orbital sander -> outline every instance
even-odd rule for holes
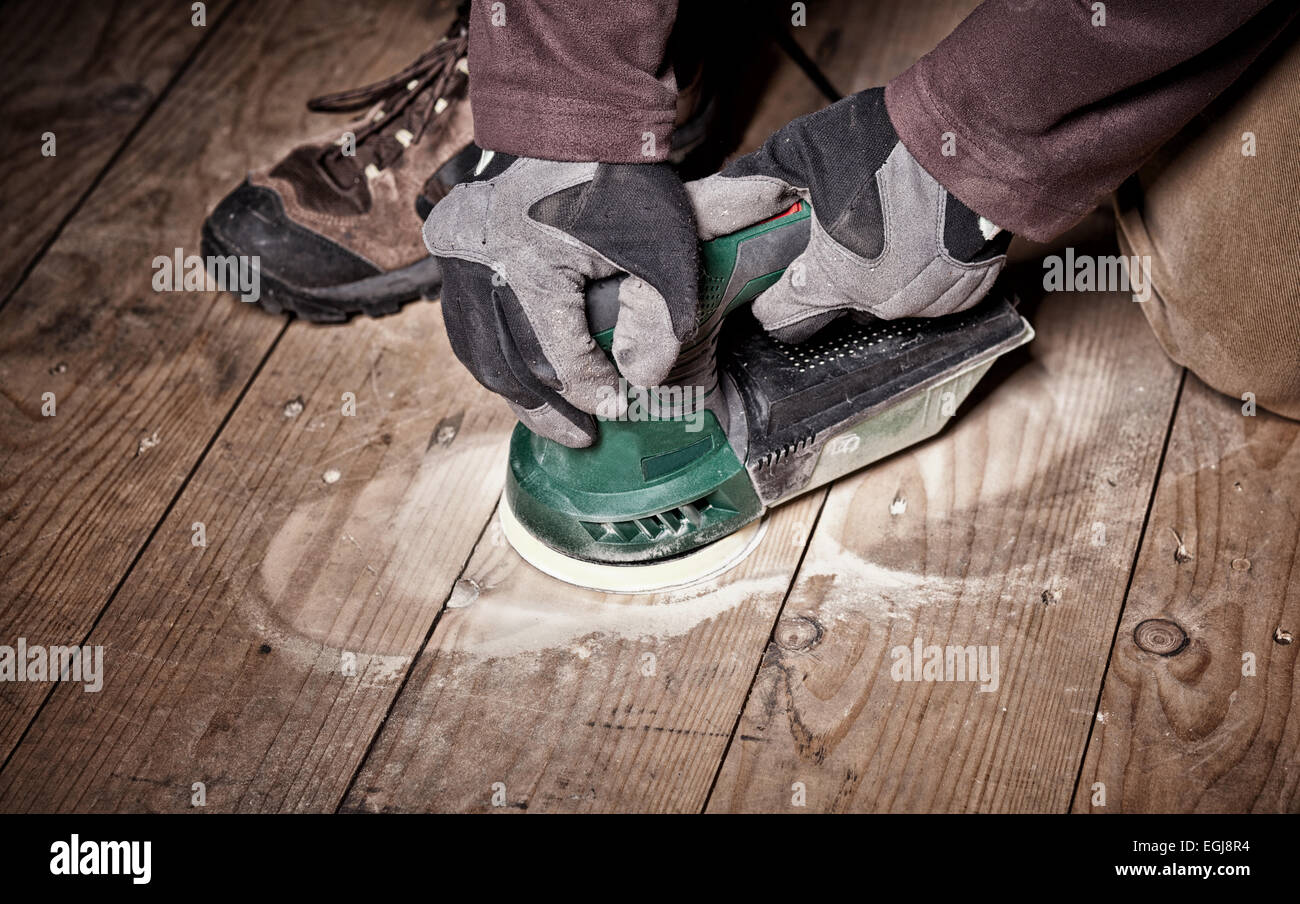
[[[696,328],[662,387],[618,387],[623,402],[598,419],[598,440],[586,449],[572,449],[516,426],[509,446],[509,471],[501,508],[502,532],[525,560],[550,575],[585,587],[613,592],[644,592],[679,586],[714,577],[740,561],[761,538],[765,511],[938,433],[997,357],[1033,339],[1033,330],[997,287],[976,307],[949,316],[886,321],[841,318],[798,345],[786,345],[767,334],[748,312],[747,304],[774,283],[808,243],[811,209],[801,201],[779,216],[701,245],[700,304]],[[618,312],[618,276],[591,284],[587,293],[587,321],[595,339],[608,353]]]

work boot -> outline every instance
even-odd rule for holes
[[[396,312],[405,302],[438,296],[441,280],[438,264],[426,251],[421,236],[421,222],[450,188],[471,173],[480,152],[472,143],[473,128],[467,88],[468,3],[463,3],[445,36],[404,70],[373,85],[309,100],[311,111],[339,113],[368,110],[344,129],[298,147],[274,165],[254,172],[218,205],[202,226],[203,255],[257,255],[260,259],[260,305],[272,313],[291,312],[311,321],[338,322],[360,312],[373,317]]]
[[[440,266],[424,247],[420,229],[426,216],[454,185],[471,177],[479,158],[468,95],[468,2],[463,2],[445,37],[403,71],[369,86],[312,99],[307,106],[318,113],[369,110],[342,130],[301,145],[273,166],[256,171],[217,205],[202,227],[203,256],[247,255],[260,257],[260,305],[272,313],[290,312],[314,322],[341,322],[358,313],[379,316],[396,312],[408,301],[437,298],[441,288]],[[689,77],[680,79],[677,125],[668,161],[689,177],[713,171],[728,149],[723,136],[714,132],[718,106],[712,81],[704,77],[703,63],[682,64]]]

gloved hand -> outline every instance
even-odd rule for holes
[[[625,272],[612,350],[620,372],[632,385],[656,386],[671,370],[683,340],[694,327],[697,304],[697,238],[689,201],[677,174],[666,164],[609,164],[553,162],[484,151],[475,179],[457,186],[433,209],[422,230],[427,249],[440,260],[443,276],[442,311],[454,353],[484,386],[505,397],[520,420],[534,432],[575,448],[590,445],[597,435],[591,413],[610,414],[611,391],[617,391],[619,374],[589,333],[583,292],[587,281]]]
[[[897,136],[886,111],[883,88],[875,88],[847,97],[826,109],[798,118],[774,134],[760,149],[733,162],[720,173],[687,185],[704,240],[735,231],[784,211],[799,198],[810,202],[813,212],[809,244],[778,281],[753,302],[753,313],[766,329],[784,342],[800,342],[848,310],[881,318],[941,315],[971,307],[987,293],[1004,263],[1011,236],[980,217],[951,195],[918,164]]]

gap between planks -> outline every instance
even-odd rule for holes
[[[49,212],[54,225],[47,232],[27,221],[18,235],[1,244],[15,257],[0,264],[0,307],[2,311],[139,133],[240,1],[215,2],[211,24],[198,31],[199,37],[186,52],[182,36],[196,32],[187,9],[154,6],[144,14],[162,19],[157,29],[144,22],[121,27],[130,36],[149,35],[144,51],[105,36],[94,43],[100,52],[86,61],[75,52],[60,54],[59,63],[75,59],[83,67],[103,64],[116,81],[118,65],[127,67],[139,80],[115,85],[108,97],[125,97],[129,111],[139,92],[149,93],[148,81],[163,83],[136,118],[123,126],[117,119],[121,115],[110,102],[97,104],[86,125],[74,115],[64,115],[66,85],[74,79],[84,87],[88,82],[83,68],[74,74],[41,74],[46,81],[55,81],[60,95],[54,109],[42,112],[41,127],[55,135],[56,156],[42,160],[58,161],[57,142],[62,141],[66,161],[68,151],[91,156],[73,156],[71,165],[52,183],[47,179],[30,179],[21,167],[5,170],[5,195],[10,199],[33,188],[40,190],[41,204],[63,201],[64,212]],[[110,17],[101,23],[106,33],[119,25],[115,11],[106,11],[98,4],[66,4],[60,11],[73,32],[72,41],[84,40],[87,32],[99,24],[95,20],[102,12]],[[11,18],[7,39],[44,50],[50,43],[70,40],[63,30],[48,41],[22,34],[22,27],[34,19],[15,25]],[[170,75],[148,71],[153,67],[166,70],[177,51],[182,56]],[[53,22],[46,12],[34,17],[41,29]],[[33,78],[33,68],[26,68],[21,77]],[[102,53],[104,45],[111,44],[113,53]],[[16,140],[4,143],[13,147],[20,143]],[[30,95],[30,85],[21,88]]]
[[[71,221],[0,316],[7,329],[0,362],[5,374],[6,407],[0,411],[2,500],[13,515],[4,525],[0,628],[35,642],[63,644],[90,631],[160,525],[223,423],[284,330],[285,323],[216,293],[190,294],[184,302],[151,292],[148,261],[160,250],[196,242],[201,219],[247,168],[275,152],[265,136],[280,144],[315,130],[321,118],[306,112],[302,100],[319,89],[322,66],[358,78],[390,71],[408,60],[439,23],[396,2],[342,11],[328,4],[267,3],[227,16],[97,188],[90,203]],[[47,696],[23,685],[0,706],[0,747],[7,758]],[[27,402],[47,390],[57,391],[59,416],[42,419]],[[381,8],[388,23],[408,21],[400,42],[374,22]],[[162,444],[139,455],[136,441],[153,430],[162,433]],[[274,54],[251,50],[267,39],[278,45]],[[108,238],[117,253],[107,258],[97,251]],[[120,228],[126,215],[137,225],[128,236]],[[177,191],[176,173],[189,173],[184,191]],[[298,34],[296,49],[275,36]],[[334,64],[320,46],[336,47]]]

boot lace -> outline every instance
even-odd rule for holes
[[[355,155],[345,154],[342,139],[323,154],[322,162],[331,175],[342,184],[352,182],[360,171],[372,165],[381,170],[395,162],[406,147],[419,142],[431,122],[447,105],[446,95],[459,88],[467,76],[468,26],[468,3],[462,3],[456,18],[446,33],[436,44],[405,68],[389,77],[365,86],[312,98],[306,105],[314,112],[337,113],[352,112],[376,105],[365,125],[355,131]]]

